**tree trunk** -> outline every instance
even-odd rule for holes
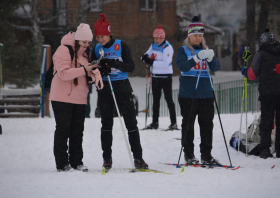
[[[259,43],[259,39],[261,35],[264,31],[264,30],[267,26],[268,22],[269,10],[270,5],[270,1],[265,0],[261,0],[261,8],[259,16],[258,28],[257,33],[257,38],[256,38]]]
[[[250,49],[252,56],[252,57],[249,61],[249,67],[255,54],[256,49],[255,48],[256,41],[255,24],[255,8],[256,0],[246,0],[246,6],[247,6],[246,10],[247,20],[246,18],[247,38],[248,42],[250,45]],[[246,42],[245,45],[247,45]]]

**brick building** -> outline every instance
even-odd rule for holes
[[[168,40],[172,44],[172,40],[176,40],[177,25],[176,10],[176,1],[174,0],[167,1],[155,0],[41,0],[38,9],[39,13],[42,18],[49,18],[59,13],[63,13],[51,22],[42,26],[41,29],[45,39],[45,44],[50,44],[52,47],[52,53],[59,46],[61,37],[69,31],[75,31],[77,26],[82,22],[89,24],[94,32],[94,23],[99,19],[99,15],[103,13],[107,15],[107,19],[111,26],[111,34],[116,38],[124,40],[131,47],[136,67],[134,72],[130,73],[131,76],[144,76],[145,74],[144,64],[140,60],[141,55],[147,50],[153,41],[152,34],[159,24],[164,29]],[[177,74],[180,74],[174,63],[173,67]],[[97,42],[93,39],[93,46]]]

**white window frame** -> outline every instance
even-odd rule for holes
[[[141,1],[145,1],[145,8],[141,8],[140,6],[140,11],[155,11],[156,9],[156,4],[157,6],[156,2],[157,4],[156,0],[143,0]],[[149,8],[149,1],[153,1],[153,8]],[[140,5],[141,7],[141,4]]]
[[[89,0],[90,5],[92,3],[101,3],[98,5],[94,6],[90,6],[89,11],[90,12],[99,12],[103,10],[102,3],[101,5],[102,1],[103,0]]]

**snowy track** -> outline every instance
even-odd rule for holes
[[[180,173],[181,169],[161,164],[158,162],[177,163],[181,147],[180,142],[173,138],[180,137],[180,131],[168,131],[152,130],[140,131],[144,160],[148,163],[150,168],[171,173],[172,175],[149,173],[131,173],[123,169],[131,166],[122,135],[120,123],[116,117],[114,121],[113,164],[112,172],[101,176],[102,156],[100,140],[100,119],[92,118],[86,120],[83,145],[84,151],[84,163],[89,169],[88,173],[76,171],[66,173],[56,172],[53,151],[53,134],[55,127],[55,122],[53,118],[0,119],[0,123],[4,132],[0,137],[0,198],[21,197],[111,197],[117,198],[130,197],[159,197],[163,198],[178,197],[226,197],[230,198],[243,197],[252,197],[256,198],[267,197],[279,197],[280,191],[280,159],[270,158],[266,160],[253,156],[246,157],[243,153],[237,153],[228,143],[232,134],[239,129],[240,113],[232,115],[221,115],[231,159],[233,165],[244,167],[234,171],[223,169],[202,169],[186,167],[184,173]],[[213,155],[223,164],[229,164],[228,158],[217,115],[214,120]],[[196,121],[195,130],[195,155],[200,160],[199,145],[200,141],[198,125]],[[166,128],[169,124],[169,118],[160,118],[160,128]],[[143,129],[145,121],[144,117],[138,117],[138,127]],[[254,116],[248,112],[248,123],[252,121]],[[178,126],[181,126],[181,117],[178,117]],[[185,162],[181,157],[181,163]],[[274,164],[275,168],[271,169]]]

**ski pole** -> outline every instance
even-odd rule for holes
[[[244,107],[245,92],[245,80],[246,78],[244,77],[242,93],[242,98],[241,111],[240,126],[239,134],[238,145],[238,154],[240,150],[241,131],[242,121],[243,110],[244,108],[243,105]]]
[[[238,154],[240,150],[240,148],[241,132],[242,120],[242,116],[244,107],[243,106],[245,100],[245,104],[246,120],[246,127],[245,131],[246,141],[246,154],[248,157],[247,152],[247,101],[247,92],[248,94],[247,87],[247,78],[244,76],[243,86],[242,97],[241,114],[240,127],[238,143]],[[251,56],[251,54],[249,50],[250,48],[250,43],[247,44],[249,45],[245,47],[245,51],[243,53],[242,58],[244,59],[244,63],[243,63],[242,67],[247,68],[248,66],[248,61]]]
[[[118,115],[122,130],[126,145],[127,149],[130,159],[132,167],[132,171],[130,172],[136,172],[135,167],[133,161],[132,155],[131,154],[130,149],[127,138],[125,132],[122,120],[121,119],[121,118],[118,106],[116,100],[113,88],[111,82],[110,77],[108,74],[107,76],[111,90],[115,104]]]
[[[221,120],[219,111],[217,103],[215,94],[214,89],[212,82],[212,80],[211,75],[209,70],[208,69],[208,74],[210,82],[211,88],[213,93],[215,104],[219,119],[220,124],[222,131],[225,144],[226,148],[230,163],[230,167],[232,167],[232,163],[230,157],[227,145],[225,136]]]
[[[196,93],[198,86],[201,73],[202,65],[202,59],[201,61],[201,65],[198,76],[196,84],[194,93],[192,101],[191,109],[190,111],[188,120],[186,128],[188,130],[189,125],[191,117],[192,109],[193,111],[193,106],[195,98]],[[183,148],[184,143],[185,145],[186,137],[186,133],[185,136],[181,139],[183,140],[182,143],[179,157],[178,162],[176,168],[181,168],[179,164]]]
[[[150,75],[149,75],[148,74],[148,70],[149,72],[150,70],[150,67],[148,67],[146,71],[147,74],[146,74],[147,83],[146,86],[147,84],[146,89],[146,109],[145,113],[146,111],[145,118],[145,127],[146,129],[147,122],[147,118],[149,111],[149,101],[150,91],[152,76],[151,78],[151,71],[150,74]],[[149,76],[150,76],[150,81],[148,85],[148,81],[148,75]],[[148,95],[147,92],[147,86],[149,87],[148,90]]]
[[[148,106],[147,105],[147,101],[148,95],[147,97],[148,83],[148,67],[146,70],[146,109],[145,122],[145,127],[146,129],[147,121],[147,112]]]

